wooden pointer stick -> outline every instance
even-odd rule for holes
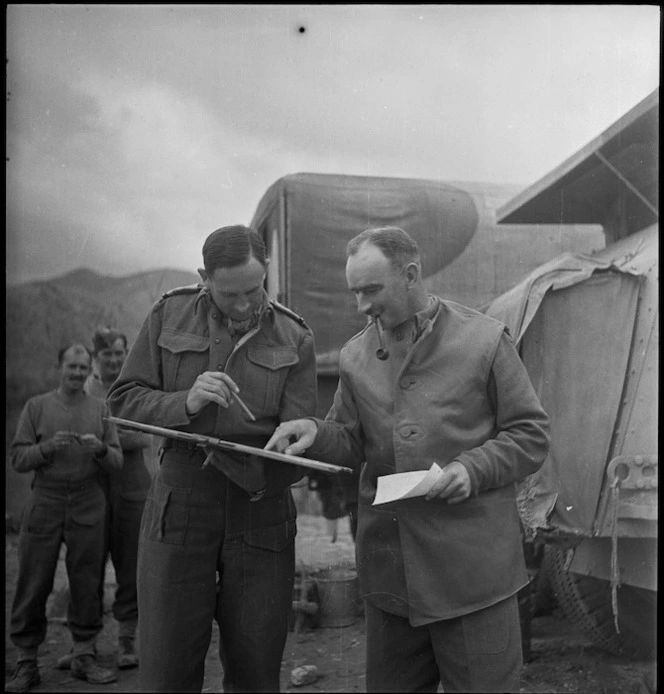
[[[144,432],[168,438],[183,440],[203,447],[224,449],[238,452],[251,454],[266,458],[334,474],[342,473],[352,473],[352,469],[320,461],[260,448],[203,435],[180,431],[162,427],[150,425],[108,415],[107,420],[119,426]]]

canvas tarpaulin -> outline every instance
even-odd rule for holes
[[[546,528],[576,535],[591,536],[629,360],[641,278],[618,263],[566,253],[533,273],[511,291],[495,300],[486,313],[506,323],[520,346],[522,357],[541,402],[551,418],[551,449],[544,466],[521,485],[519,503],[522,519],[529,528]]]
[[[372,226],[399,226],[409,231],[420,247],[424,276],[431,275],[449,263],[463,251],[476,232],[479,215],[472,195],[458,187],[440,182],[418,179],[380,178],[339,175],[294,174],[282,178],[270,187],[261,200],[251,223],[269,239],[275,227],[284,228],[281,257],[287,268],[283,279],[285,289],[283,299],[291,309],[303,316],[315,335],[319,369],[324,373],[337,371],[340,346],[366,325],[366,318],[357,314],[354,296],[348,292],[345,279],[346,244],[353,236]]]

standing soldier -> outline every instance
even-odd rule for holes
[[[19,651],[17,669],[5,689],[10,692],[25,692],[39,683],[38,650],[47,632],[46,603],[52,588],[62,542],[67,546],[66,564],[70,593],[67,621],[73,640],[72,675],[93,684],[106,684],[116,680],[115,672],[100,667],[95,661],[95,640],[102,627],[100,596],[104,539],[105,498],[100,481],[100,470],[111,472],[122,468],[122,456],[116,429],[104,419],[109,414],[105,403],[85,393],[84,384],[90,371],[91,355],[85,346],[74,344],[60,351],[58,358],[60,383],[56,390],[29,399],[22,411],[10,450],[11,464],[17,472],[34,472],[32,491],[23,515],[18,547],[18,580],[11,615],[10,638]]]
[[[107,511],[101,599],[103,608],[103,584],[106,562],[109,552],[115,570],[117,586],[112,609],[119,626],[118,633],[118,653],[117,664],[120,669],[129,669],[138,665],[135,643],[138,614],[136,580],[138,541],[141,518],[151,479],[145,460],[145,451],[151,444],[151,436],[119,428],[118,433],[124,460],[122,470],[100,476],[107,499]],[[86,381],[85,389],[89,394],[104,400],[109,389],[118,376],[127,354],[127,338],[123,333],[111,328],[98,328],[93,335],[93,356],[95,368]],[[58,660],[58,667],[63,669],[69,668],[73,656],[71,652]]]
[[[143,515],[139,547],[138,580],[140,651],[140,682],[142,691],[201,691],[213,620],[219,624],[224,691],[279,691],[280,669],[292,606],[294,570],[295,507],[289,487],[303,476],[304,468],[218,450],[211,465],[203,466],[207,454],[200,448],[178,440],[166,439],[159,469],[153,481]],[[313,335],[301,318],[267,297],[264,286],[268,261],[263,241],[257,232],[241,225],[216,229],[203,245],[202,285],[170,291],[151,310],[108,396],[109,407],[118,417],[226,439],[262,447],[281,420],[312,415],[316,409],[316,377]],[[250,413],[241,406],[238,394]]]

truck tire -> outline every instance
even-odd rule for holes
[[[550,580],[558,603],[569,620],[573,623],[597,646],[611,653],[633,659],[649,659],[654,657],[656,650],[656,593],[631,586],[620,586],[617,593],[620,634],[616,632],[612,608],[610,583],[606,581],[570,572],[565,569],[566,550],[552,545],[546,545],[543,568]]]

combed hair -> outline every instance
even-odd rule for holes
[[[128,343],[126,335],[115,328],[99,326],[95,331],[93,335],[93,355],[96,356],[99,352],[112,346],[118,339],[122,340],[125,350],[127,349]]]
[[[203,257],[204,267],[207,273],[212,273],[215,269],[234,267],[245,264],[253,255],[264,267],[267,265],[265,245],[260,235],[252,228],[240,225],[234,225],[217,229],[208,236],[203,246]]]
[[[419,248],[414,239],[403,229],[393,226],[366,229],[348,242],[346,251],[348,257],[355,255],[363,244],[370,243],[379,248],[390,261],[393,268],[400,270],[404,268],[410,263],[420,261]]]
[[[92,358],[92,354],[89,348],[84,345],[80,343],[71,343],[59,349],[58,356],[58,366],[62,366],[64,359],[66,353],[71,349],[77,352],[85,352],[88,356],[90,362]]]

